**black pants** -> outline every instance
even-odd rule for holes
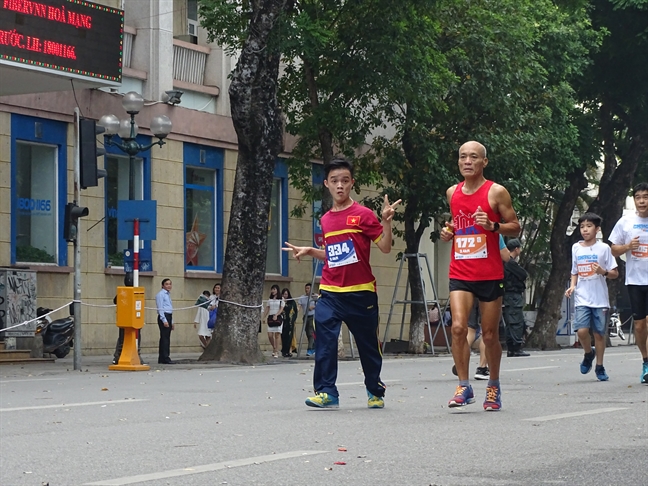
[[[159,348],[159,352],[158,363],[164,363],[170,360],[170,340],[172,329],[172,314],[168,313],[165,313],[165,316],[168,323],[168,327],[165,326],[159,315],[157,320],[160,333]]]
[[[506,293],[503,300],[504,304],[503,316],[506,326],[505,330],[507,350],[512,351],[520,350],[524,346],[525,320],[523,310],[524,300],[522,294]]]
[[[305,330],[308,341],[308,350],[314,350],[315,348],[314,342],[315,338],[314,316],[312,315],[306,317]]]
[[[282,337],[282,346],[281,351],[283,356],[290,354],[291,350],[291,346],[294,330],[294,321],[292,322],[288,319],[286,319],[283,324],[281,339]]]

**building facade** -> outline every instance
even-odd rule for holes
[[[144,108],[135,116],[139,129],[137,139],[143,146],[156,141],[149,124],[155,115],[167,115],[174,125],[162,148],[156,145],[132,159],[99,136],[98,143],[106,143],[103,164],[107,175],[95,186],[81,191],[78,205],[90,208],[88,217],[81,218],[79,236],[82,259],[82,348],[84,354],[107,354],[113,351],[117,334],[114,307],[108,307],[124,279],[124,251],[129,243],[117,234],[118,201],[131,199],[157,201],[156,240],[142,242],[142,257],[150,253],[150,267],[140,273],[140,285],[146,288],[146,306],[152,309],[162,278],[172,278],[174,307],[192,306],[202,290],[210,290],[221,277],[237,155],[237,138],[229,115],[228,76],[236,62],[218,46],[207,43],[207,35],[198,25],[196,0],[101,0],[97,6],[123,10],[121,82],[67,77],[65,73],[44,73],[37,70],[0,70],[0,267],[36,272],[38,306],[57,308],[73,300],[73,246],[63,238],[64,208],[74,197],[75,130],[74,113],[77,108],[82,117],[98,120],[108,113],[127,119],[121,103],[123,94],[132,91],[143,94]],[[290,156],[291,141],[286,137],[285,148],[276,165],[270,216],[265,295],[273,283],[290,289],[294,296],[302,295],[304,284],[312,280],[313,266],[308,261],[298,264],[280,249],[286,239],[298,245],[312,245],[318,228],[310,212],[301,218],[290,217],[290,210],[301,201],[301,194],[290,186],[286,161]],[[372,261],[377,279],[381,309],[381,322],[386,323],[398,268],[396,255],[404,246],[398,238],[390,256],[373,251]],[[172,352],[199,351],[199,343],[193,325],[195,309],[175,313],[176,331],[172,338]],[[155,352],[158,341],[155,310],[147,310],[142,342],[145,352]],[[169,97],[182,91],[179,104]],[[28,16],[34,13],[14,11],[11,15]],[[266,344],[265,332],[259,340],[263,348]]]

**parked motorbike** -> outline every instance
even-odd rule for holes
[[[622,324],[619,315],[618,311],[614,310],[610,315],[609,334],[610,337],[618,337],[622,340],[625,340],[625,336],[622,328]]]
[[[73,344],[74,330],[74,319],[73,315],[52,321],[49,316],[44,315],[52,311],[51,309],[40,307],[37,310],[37,317],[46,316],[39,319],[35,333],[42,336],[43,342],[43,353],[48,353],[53,354],[58,358],[63,358],[68,355]]]

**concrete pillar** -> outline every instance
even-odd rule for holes
[[[155,101],[161,100],[162,92],[173,89],[173,0],[125,0],[125,24],[137,28],[137,34],[134,41],[131,67],[148,73],[147,79],[143,84],[143,96],[146,100]]]

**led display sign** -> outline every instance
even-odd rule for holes
[[[124,18],[121,10],[81,0],[0,0],[0,63],[32,66],[40,70],[48,70],[117,83],[121,83],[122,69],[123,37]]]

